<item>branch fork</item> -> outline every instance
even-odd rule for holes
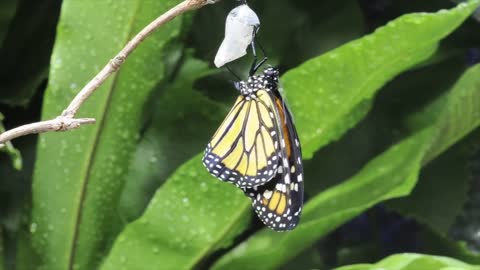
[[[58,116],[52,121],[56,122],[54,126],[52,127],[56,129],[53,131],[68,131],[79,127],[83,124],[92,124],[96,122],[97,121],[93,118],[80,118],[76,119],[68,116]]]
[[[73,130],[85,124],[92,124],[97,121],[92,118],[75,118],[76,113],[86,100],[113,74],[118,71],[132,51],[138,47],[143,40],[163,25],[176,17],[186,12],[200,8],[208,4],[213,4],[222,0],[185,0],[180,3],[157,18],[140,31],[133,39],[129,41],[123,49],[89,82],[84,87],[74,98],[61,115],[53,119],[24,125],[7,131],[0,134],[0,149],[7,142],[15,138],[31,134],[36,134],[54,131],[56,132]]]

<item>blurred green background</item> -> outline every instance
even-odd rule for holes
[[[0,151],[0,269],[290,269],[476,269],[480,261],[480,71],[480,24],[476,11],[480,1],[472,0],[458,5],[452,1],[336,0],[248,1],[262,21],[259,38],[269,58],[268,63],[280,69],[287,102],[291,107],[304,149],[306,208],[299,226],[293,232],[275,233],[265,228],[252,212],[249,200],[233,186],[212,178],[201,165],[201,153],[236,97],[232,75],[224,69],[215,70],[212,62],[223,37],[226,14],[239,3],[233,0],[224,0],[176,18],[145,41],[128,59],[120,71],[106,82],[79,111],[79,117],[95,117],[98,123],[68,132],[26,136],[15,140]],[[80,89],[146,24],[181,1],[174,0],[0,0],[0,130],[58,116]],[[250,55],[231,64],[236,73],[245,78],[252,59]]]

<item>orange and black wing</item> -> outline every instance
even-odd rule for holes
[[[275,105],[266,90],[259,90],[255,99],[251,99],[244,96],[239,96],[232,109],[229,113],[224,121],[216,132],[205,150],[203,161],[204,165],[212,175],[223,181],[231,182],[242,188],[250,188],[265,184],[273,178],[279,165],[279,153],[280,149],[277,131],[275,115]]]

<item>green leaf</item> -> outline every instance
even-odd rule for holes
[[[246,197],[240,196],[242,192],[211,177],[205,169],[199,170],[199,164],[201,164],[201,156],[197,156],[180,167],[156,193],[142,217],[128,225],[117,239],[110,254],[101,269],[151,269],[152,264],[164,269],[191,269],[201,261],[205,256],[218,249],[230,245],[236,235],[245,229],[249,221],[244,214],[250,206]],[[231,222],[233,214],[235,222]]]
[[[395,145],[379,156],[368,163],[360,172],[344,183],[336,186],[316,196],[306,204],[300,225],[294,231],[280,235],[267,229],[256,234],[227,254],[217,262],[213,269],[273,269],[312,244],[315,240],[329,232],[344,222],[379,202],[384,200],[408,195],[416,184],[422,165],[439,154],[438,149],[445,149],[467,133],[480,125],[480,65],[476,65],[465,73],[446,97],[445,106],[429,127],[420,130],[410,137]]]
[[[152,90],[164,78],[164,50],[166,43],[178,35],[182,20],[177,18],[160,29],[145,41],[127,60],[120,71],[112,76],[80,109],[78,117],[95,117],[98,123],[71,132],[43,134],[39,138],[38,153],[33,184],[32,241],[45,269],[94,269],[106,253],[111,240],[118,232],[121,226],[116,207],[121,194],[127,167],[135,146],[141,124],[143,105]],[[57,31],[57,38],[51,61],[49,84],[44,100],[42,118],[48,119],[59,115],[80,89],[126,44],[128,40],[149,22],[176,4],[179,0],[163,1],[123,0],[113,2],[90,0],[64,0],[62,7],[61,16]]]
[[[248,218],[238,224],[231,224],[230,228],[224,226],[228,221],[229,205],[246,208],[246,199],[238,195],[238,191],[232,189],[211,178],[204,168],[198,169],[201,160],[197,158],[178,169],[174,174],[155,196],[152,202],[140,219],[129,225],[117,240],[112,251],[101,269],[143,269],[149,269],[152,264],[157,264],[166,269],[189,269],[207,254],[219,248],[223,245],[220,241],[228,235],[234,236],[247,226]],[[165,91],[155,107],[160,109],[155,112],[151,125],[140,144],[129,177],[132,182],[126,189],[122,205],[128,209],[137,208],[134,203],[140,198],[150,197],[140,192],[149,188],[137,182],[151,184],[150,178],[160,181],[164,179],[180,164],[203,149],[213,130],[219,125],[228,109],[208,99],[192,88],[194,80],[212,73],[208,68],[208,64],[188,57],[172,84],[165,87]],[[129,218],[137,213],[127,210]],[[214,197],[208,195],[213,193],[223,195]],[[176,255],[171,249],[182,251]],[[236,200],[229,199],[237,194]],[[200,172],[196,178],[196,171]],[[127,189],[141,189],[132,191]],[[188,255],[189,259],[183,258]]]
[[[227,107],[211,101],[193,88],[193,83],[198,79],[213,74],[216,70],[209,69],[207,63],[191,58],[191,54],[187,54],[187,58],[172,83],[162,87],[162,94],[153,103],[154,111],[150,125],[139,143],[127,177],[127,181],[120,204],[120,211],[124,213],[127,220],[132,220],[142,213],[152,196],[157,187],[180,165],[202,150],[211,135],[211,130],[215,129],[228,111]]]
[[[38,265],[40,265],[40,261],[32,247],[31,237],[30,239],[31,233],[30,235],[31,228],[28,227],[29,224],[22,224],[21,228],[16,232],[15,239],[15,248],[16,246],[15,253],[15,269],[37,269]]]
[[[357,108],[363,103],[373,98],[374,94],[387,82],[400,73],[430,57],[435,51],[439,41],[459,26],[479,3],[474,1],[469,4],[462,4],[453,10],[436,13],[422,13],[406,15],[399,18],[378,29],[372,34],[358,40],[349,43],[331,52],[308,61],[299,67],[292,70],[283,76],[283,82],[291,109],[294,113],[297,127],[303,146],[303,154],[306,159],[311,158],[314,152],[331,141],[336,139],[360,120],[369,110]],[[306,103],[310,109],[305,110]]]
[[[305,205],[302,221],[296,229],[282,235],[265,229],[256,234],[227,254],[216,263],[213,269],[273,269],[293,257],[303,249],[309,246],[319,238],[351,218],[380,201],[390,198],[408,194],[417,178],[420,167],[421,159],[427,147],[426,143],[432,134],[432,129],[427,129],[404,141],[394,146],[378,157],[371,161],[357,174],[344,183],[328,190],[315,197]]]
[[[372,270],[376,269],[389,270],[464,270],[471,270],[480,269],[480,266],[469,265],[463,262],[450,258],[446,257],[407,253],[403,254],[393,255],[386,258],[375,264],[364,264],[347,266],[336,268],[334,270]]]
[[[309,61],[285,75],[283,81],[296,118],[296,122],[308,157],[322,145],[339,136],[360,119],[368,111],[370,99],[381,86],[396,75],[431,56],[435,50],[438,41],[456,28],[472,11],[479,1],[458,8],[436,14],[419,14],[406,16],[395,21],[371,35],[348,44],[332,52]],[[149,269],[153,265],[160,265],[165,268],[188,269],[198,264],[202,258],[224,245],[229,244],[239,232],[245,228],[251,209],[249,200],[235,187],[221,183],[209,175],[203,167],[199,155],[178,169],[157,192],[142,217],[127,226],[116,241],[113,248],[102,269],[115,269],[124,268]],[[305,228],[315,228],[324,233],[364,210],[369,205],[372,186],[366,185],[365,196],[350,203],[361,206],[351,208],[338,214],[332,213],[328,224],[313,222],[288,234],[281,234],[265,231],[256,238],[261,246],[244,244],[233,253],[247,255],[237,267],[249,266],[253,269],[269,268],[279,265],[307,245],[317,238]],[[418,171],[423,151],[418,153],[419,149],[425,150],[424,141],[430,138],[430,131],[425,131],[397,146],[383,159],[373,163],[372,168],[377,163],[384,165],[381,171],[365,177],[366,184],[373,182],[375,187],[382,177],[398,167]],[[372,194],[377,196],[391,197],[406,193],[406,189],[411,188],[417,175],[413,174],[403,189],[394,189],[404,178],[397,176]],[[281,239],[297,232],[310,240],[302,239],[288,247],[286,251]],[[309,210],[305,209],[304,219],[313,218],[317,215],[312,203]],[[351,195],[348,187],[340,196],[348,204]],[[408,159],[395,155],[395,151],[410,155]],[[337,132],[324,132],[319,126],[326,129],[337,128]],[[267,251],[283,249],[274,255]],[[400,41],[391,43],[392,36]],[[208,190],[208,194],[201,194],[203,189]],[[384,190],[392,192],[388,196]],[[324,231],[316,226],[324,226]],[[199,213],[211,213],[206,216]],[[233,265],[223,266],[227,269]]]
[[[4,146],[0,146],[0,152],[4,152],[8,154],[12,162],[13,167],[17,170],[21,170],[22,168],[22,159],[20,151],[16,149],[10,141],[4,144]],[[4,133],[5,129],[2,122],[4,118],[3,114],[0,113],[0,133]]]
[[[470,183],[470,175],[468,175],[466,169],[468,151],[471,147],[471,143],[478,141],[478,131],[469,138],[464,139],[461,144],[457,145],[427,166],[420,181],[410,196],[393,200],[385,205],[411,218],[415,218],[420,223],[428,226],[437,233],[446,236],[452,224],[461,211],[465,203]],[[446,105],[448,98],[444,94],[442,98],[438,98],[421,112],[413,115],[408,119],[409,125],[413,128],[418,128],[430,125],[438,116]],[[464,121],[459,121],[459,123],[451,122],[452,125],[457,125]],[[458,131],[466,128],[459,126]],[[471,120],[466,119],[467,126]],[[433,158],[427,156],[427,161]],[[465,105],[469,105],[468,101]],[[449,200],[445,200],[448,196]],[[458,129],[454,127],[451,129]]]

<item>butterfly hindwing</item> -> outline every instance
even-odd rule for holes
[[[203,163],[210,173],[221,180],[231,182],[242,188],[249,188],[264,184],[271,180],[274,175],[278,165],[278,154],[279,150],[277,130],[275,126],[275,105],[269,97],[267,91],[261,90],[256,93],[256,98],[248,98],[244,96],[239,96],[232,109],[213,137],[208,145],[203,159]]]
[[[303,205],[304,193],[303,170],[302,154],[300,140],[297,133],[292,115],[286,104],[283,100],[278,90],[275,94],[276,103],[279,110],[282,121],[283,133],[287,134],[286,141],[286,149],[287,157],[290,168],[289,167],[290,177],[290,186],[292,203],[292,207],[294,214],[298,212],[298,216],[300,215]]]
[[[283,140],[279,154],[280,163],[275,176],[270,182],[262,186],[248,189],[243,190],[252,200],[252,205],[258,216],[267,226],[274,230],[279,231],[291,230],[298,224],[303,204],[303,168],[300,143],[298,137],[291,114],[278,93],[274,93],[271,97],[275,102],[278,118],[279,117],[277,130],[281,133],[280,140]]]

